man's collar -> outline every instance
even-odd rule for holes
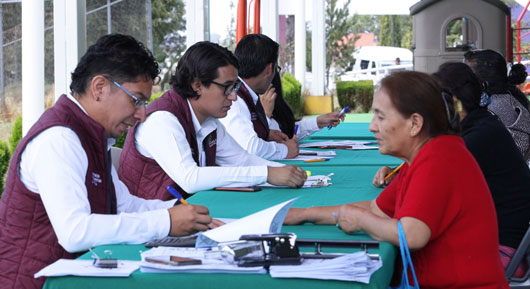
[[[242,83],[247,89],[253,100],[254,104],[257,104],[257,102],[259,98],[258,96],[246,82],[240,77],[239,78]]]

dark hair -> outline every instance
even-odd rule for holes
[[[442,90],[435,78],[430,75],[421,72],[413,71],[399,71],[393,73],[386,77],[381,81],[381,89],[388,94],[392,103],[396,108],[404,117],[408,117],[414,113],[420,114],[424,118],[422,132],[431,137],[446,134],[453,134],[459,132],[458,119],[452,104],[452,97],[446,93],[442,93]]]
[[[154,80],[160,72],[159,67],[152,54],[143,44],[131,36],[119,34],[111,34],[100,37],[96,43],[89,47],[87,51],[82,57],[74,71],[71,75],[72,79],[70,87],[72,94],[77,93],[81,94],[85,93],[88,83],[94,76],[99,74],[107,76],[118,82],[134,82],[139,76]]]
[[[215,43],[207,41],[202,41],[194,44],[188,48],[178,62],[175,73],[171,77],[170,82],[174,90],[180,95],[185,98],[198,97],[197,93],[192,89],[192,84],[195,80],[199,80],[204,86],[209,87],[213,80],[218,77],[218,73],[217,69],[224,66],[231,65],[238,69],[239,67],[238,62],[231,51]]]
[[[436,73],[432,74],[440,81],[441,86],[461,101],[463,106],[467,112],[470,112],[477,109],[486,108],[486,106],[483,107],[480,105],[482,92],[482,87],[478,79],[469,66],[463,63],[449,62],[441,65]]]
[[[267,36],[262,34],[248,34],[240,40],[235,50],[234,54],[240,63],[239,76],[243,78],[249,78],[254,77],[261,73],[265,68],[267,64],[271,63],[276,64],[278,59],[279,45]]]
[[[499,53],[490,49],[483,50],[475,50],[469,51],[464,54],[464,59],[470,66],[481,82],[487,81],[488,85],[487,91],[490,95],[511,93],[522,105],[528,109],[530,103],[526,97],[526,95],[515,86],[525,81],[526,77],[525,65],[519,64],[514,65],[508,77],[507,72],[507,63],[504,57]]]
[[[295,120],[293,111],[285,100],[283,96],[283,91],[280,74],[278,71],[275,74],[271,83],[275,89],[277,95],[275,101],[274,108],[272,114],[273,118],[277,121],[282,132],[286,134],[291,139],[294,133]]]

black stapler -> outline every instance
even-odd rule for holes
[[[276,265],[299,265],[302,261],[298,248],[296,245],[296,235],[292,233],[274,233],[272,234],[246,235],[242,235],[239,240],[242,241],[256,241],[261,242],[262,246],[261,246],[263,255],[257,256],[242,256],[236,259],[238,266],[243,267],[265,266]]]

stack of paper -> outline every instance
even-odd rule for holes
[[[383,266],[381,259],[375,260],[371,260],[365,252],[358,252],[353,254],[349,254],[332,259],[305,259],[301,265],[291,266],[271,266],[269,270],[272,277],[277,278],[301,278],[318,279],[331,280],[354,281],[360,282],[368,284],[373,273]]]
[[[328,186],[332,184],[331,181],[330,183],[331,179],[330,177],[334,174],[332,173],[331,173],[327,175],[317,175],[309,176],[304,183],[303,188],[322,187]],[[288,186],[282,186],[274,185],[269,183],[265,183],[258,186],[261,186],[259,187],[272,188],[288,188]]]
[[[142,272],[157,273],[242,273],[265,274],[266,270],[262,267],[238,267],[237,264],[230,264],[219,258],[217,258],[217,254],[213,259],[208,257],[209,253],[213,253],[211,249],[199,248],[165,247],[158,247],[149,250],[141,254],[142,260],[140,269]],[[197,259],[201,260],[203,264],[197,265],[187,265],[177,266],[155,263],[146,261],[145,257],[152,257],[156,259],[161,259],[166,256],[169,260],[169,256],[174,256]]]
[[[86,276],[109,277],[128,277],[133,272],[139,268],[141,262],[135,261],[118,260],[118,268],[100,268],[93,265],[93,260],[80,260],[60,259],[42,269],[33,276],[36,278],[43,276],[51,277],[72,275],[75,276]]]
[[[332,140],[330,141],[325,141],[306,143],[300,144],[299,147],[309,148],[313,147],[317,148],[330,149],[340,149],[361,150],[378,149],[378,146],[367,146],[377,144],[376,142],[360,141],[356,141],[346,140],[336,141]]]

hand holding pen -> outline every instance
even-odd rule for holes
[[[350,106],[345,106],[338,114],[334,112],[327,114],[322,115],[318,117],[320,119],[317,119],[317,123],[326,123],[323,125],[327,125],[329,131],[332,127],[339,125],[337,124],[341,121],[344,121],[345,115],[345,113],[349,110]],[[328,118],[332,117],[332,119]],[[321,126],[319,125],[319,127],[323,127]]]
[[[373,185],[377,187],[382,187],[389,184],[395,177],[404,164],[403,162],[402,164],[397,167],[393,169],[387,166],[380,168],[374,177],[373,181]]]

